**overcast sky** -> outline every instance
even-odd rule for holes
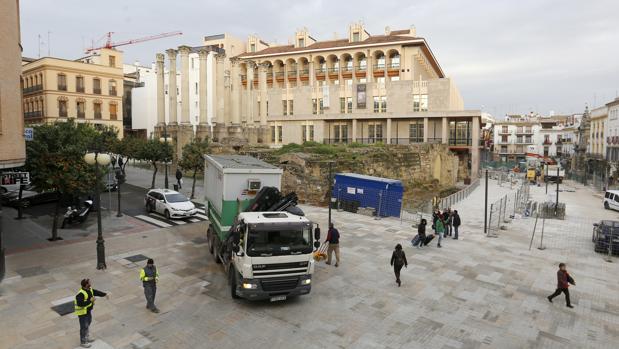
[[[112,0],[95,2],[71,0],[21,0],[21,16],[23,56],[35,57],[47,55],[49,30],[52,56],[72,59],[80,57],[92,40],[99,40],[109,31],[115,32],[114,42],[164,32],[180,30],[184,35],[123,47],[126,64],[137,60],[145,65],[154,61],[155,53],[182,44],[199,46],[203,36],[226,32],[244,38],[252,32],[268,42],[286,43],[297,28],[306,27],[317,40],[332,39],[335,31],[344,38],[349,23],[362,20],[371,34],[383,34],[385,26],[398,30],[415,24],[418,35],[426,39],[446,74],[454,79],[462,94],[467,109],[482,109],[498,117],[508,113],[525,113],[533,110],[545,114],[552,110],[558,113],[581,113],[586,105],[600,105],[616,98],[619,88],[619,1],[615,0],[486,0],[382,0],[330,1],[324,0],[282,1],[278,0],[206,1],[172,0]]]

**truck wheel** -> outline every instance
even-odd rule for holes
[[[236,293],[237,286],[236,273],[233,266],[231,264],[230,268],[229,277],[230,288],[230,292],[231,298],[236,299],[240,298]]]
[[[609,205],[608,202],[604,202],[604,207],[607,211],[609,209]]]

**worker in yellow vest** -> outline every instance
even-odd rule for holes
[[[103,297],[110,298],[107,293],[96,290],[92,288],[89,279],[83,279],[81,282],[81,288],[76,295],[74,301],[74,307],[75,313],[78,317],[80,326],[80,337],[81,347],[86,348],[90,348],[93,341],[89,335],[89,327],[92,321],[92,317],[91,313],[95,302],[95,297]]]
[[[146,307],[148,309],[155,313],[159,313],[158,309],[155,305],[155,299],[156,291],[159,275],[153,259],[148,259],[147,264],[140,272],[140,279],[143,284],[145,297],[147,302]]]

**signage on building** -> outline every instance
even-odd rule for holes
[[[25,128],[24,131],[25,140],[28,141],[32,141],[33,139],[34,133],[33,128]]]
[[[0,174],[0,184],[3,185],[12,185],[24,183],[22,184],[28,184],[30,183],[30,179],[29,172],[8,172]]]
[[[323,108],[329,108],[330,104],[329,86],[328,85],[324,85],[322,86],[323,104]]]
[[[366,84],[357,84],[357,107],[358,109],[362,109],[366,108]]]

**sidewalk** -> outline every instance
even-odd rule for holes
[[[589,243],[574,250],[551,245],[547,250],[528,250],[531,218],[513,220],[494,240],[483,236],[483,185],[456,207],[462,216],[461,240],[446,239],[441,250],[435,244],[420,250],[411,248],[409,242],[416,232],[408,223],[392,218],[379,219],[333,210],[333,221],[341,233],[341,264],[339,268],[318,263],[313,277],[311,294],[279,303],[238,301],[230,299],[226,274],[210,255],[204,237],[206,223],[106,238],[108,270],[95,271],[96,255],[94,240],[7,256],[7,278],[0,286],[0,348],[22,349],[31,348],[75,348],[78,343],[78,323],[74,315],[59,316],[51,306],[73,299],[81,278],[90,277],[95,288],[112,292],[111,299],[97,301],[91,333],[97,339],[97,348],[113,349],[224,348],[438,348],[616,348],[618,343],[619,301],[615,276],[619,274],[619,263],[608,263],[593,251],[589,230],[579,233]],[[162,312],[156,315],[145,310],[143,291],[138,278],[139,269],[147,257],[154,258],[161,275],[156,301]],[[618,213],[598,210],[599,200],[577,187],[575,192],[564,193],[563,198],[568,205],[568,219],[589,213],[614,218]],[[566,308],[561,297],[550,303],[544,298],[556,287],[556,268],[559,261],[566,262],[577,283],[572,292],[574,309]],[[402,271],[402,288],[395,285],[389,257],[396,243],[403,244],[410,265]],[[307,217],[325,228],[328,209],[302,205]],[[491,182],[488,197],[492,200],[508,190]],[[543,188],[531,188],[538,196]]]

